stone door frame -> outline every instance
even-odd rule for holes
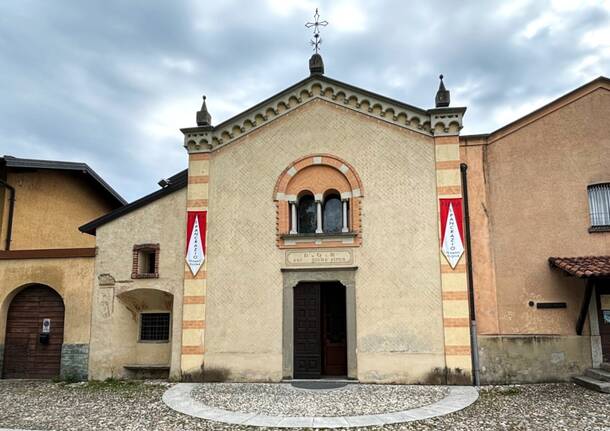
[[[357,267],[347,268],[323,268],[301,269],[283,268],[283,339],[282,344],[283,348],[282,373],[283,379],[293,379],[294,345],[293,341],[294,333],[293,327],[294,321],[294,287],[301,282],[338,282],[345,286],[346,302],[347,348],[347,371],[349,379],[357,379],[356,330],[356,310],[355,277]]]

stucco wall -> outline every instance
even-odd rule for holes
[[[481,363],[481,384],[490,384],[530,383],[560,381],[569,381],[573,375],[582,374],[586,368],[591,367],[591,347],[589,337],[575,336],[520,336],[478,336],[479,346],[479,355]]]
[[[7,311],[11,301],[21,288],[34,283],[44,284],[56,290],[61,296],[64,302],[65,309],[64,332],[64,344],[88,344],[90,339],[91,301],[94,266],[94,258],[68,258],[64,259],[37,259],[15,260],[0,260],[0,344],[4,344]]]
[[[479,334],[499,334],[499,323],[492,241],[490,233],[487,168],[487,149],[484,139],[469,138],[466,145],[461,144],[460,151],[461,162],[467,165],[467,178],[469,202],[472,265],[474,284],[475,306],[477,321],[477,330]]]
[[[212,153],[209,185],[208,280],[206,314],[205,369],[228,368],[232,379],[277,380],[282,379],[282,276],[280,269],[285,262],[284,251],[275,247],[276,219],[273,191],[278,176],[294,160],[312,153],[330,153],[353,165],[363,181],[362,220],[363,246],[355,251],[357,269],[355,277],[358,379],[364,380],[422,382],[435,367],[444,367],[434,147],[432,139],[320,100],[314,100],[230,145]]]
[[[181,189],[98,228],[96,237],[98,250],[95,265],[93,323],[90,364],[90,377],[96,379],[103,379],[111,376],[120,377],[127,375],[123,365],[140,364],[170,364],[173,377],[180,374],[180,340],[186,218],[186,189]],[[139,311],[172,310],[171,339],[169,343],[138,343]],[[134,244],[160,243],[159,264],[159,278],[147,279],[131,279],[132,252]],[[173,301],[166,295],[161,292],[173,295]]]
[[[526,126],[491,143],[487,148],[488,210],[491,226],[497,293],[499,332],[503,334],[553,334],[574,335],[576,321],[582,300],[584,283],[564,276],[550,269],[547,260],[551,256],[607,255],[610,248],[610,233],[588,233],[590,227],[587,185],[598,181],[610,181],[610,171],[606,154],[610,154],[610,136],[607,132],[606,124],[610,115],[610,92],[600,89],[574,101]],[[529,301],[567,302],[567,309],[546,310],[528,306]]]
[[[104,199],[78,174],[46,170],[9,172],[6,180],[16,189],[16,201],[14,209],[11,250],[94,247],[96,238],[79,232],[78,227],[113,209],[108,202]],[[7,232],[8,204],[5,204],[2,220],[1,237],[3,247]],[[9,199],[6,192],[5,199]]]

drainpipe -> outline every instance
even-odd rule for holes
[[[471,350],[473,374],[473,382],[474,386],[480,386],[480,373],[478,347],[476,318],[474,297],[473,276],[471,245],[470,220],[469,213],[467,174],[468,165],[463,162],[460,166],[464,208],[464,217],[466,249],[469,306]]]
[[[4,180],[0,179],[0,184],[8,189],[10,193],[9,200],[9,204],[8,223],[6,241],[5,246],[5,250],[10,250],[10,246],[12,238],[12,229],[13,219],[15,200],[15,189]]]

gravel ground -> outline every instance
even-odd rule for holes
[[[171,410],[162,403],[161,396],[168,386],[117,382],[88,384],[72,386],[40,381],[16,381],[0,380],[0,427],[46,430],[160,430],[253,430],[253,428],[219,424],[185,416]],[[483,388],[478,402],[464,410],[450,415],[401,425],[368,428],[372,430],[519,430],[610,430],[610,395],[593,392],[571,384],[545,384],[537,385]]]
[[[351,384],[339,389],[319,391],[297,389],[288,384],[268,384],[211,383],[203,384],[192,392],[192,397],[206,405],[237,412],[255,412],[273,416],[340,416],[363,415],[394,412],[424,406],[440,400],[446,396],[448,388],[439,386],[389,385]]]

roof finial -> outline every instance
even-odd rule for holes
[[[313,36],[315,38],[310,41],[310,45],[314,46],[315,53],[318,53],[320,45],[322,42],[320,35],[320,31],[319,27],[323,25],[323,27],[328,25],[328,21],[319,21],[319,17],[318,8],[316,8],[314,16],[315,19],[314,22],[309,22],[304,25],[308,28],[314,27],[314,31]]]
[[[310,42],[310,44],[313,48],[315,52],[311,57],[309,61],[309,68],[311,74],[324,74],[324,66],[322,58],[319,53],[320,45],[322,42],[320,35],[320,26],[324,27],[328,25],[328,21],[319,21],[319,17],[318,8],[316,8],[314,16],[314,22],[308,22],[304,25],[308,28],[314,27],[313,38]]]
[[[444,77],[442,73],[439,76],[440,82],[438,91],[437,91],[435,100],[437,108],[442,107],[448,107],[450,103],[450,92],[445,88],[443,80]]]
[[[197,112],[196,117],[197,125],[200,126],[211,126],[211,116],[207,109],[206,102],[206,97],[207,96],[203,95],[203,101],[202,105],[201,110]]]

